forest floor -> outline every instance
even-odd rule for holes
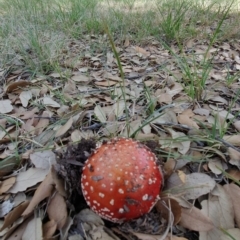
[[[162,1],[152,0],[86,0],[82,1],[72,0],[39,1],[35,0],[0,0],[0,185],[0,238],[5,239],[94,239],[110,240],[114,239],[169,240],[199,239],[203,240],[240,239],[240,209],[238,204],[240,196],[240,48],[240,28],[239,1],[175,0]],[[139,218],[122,224],[111,223],[90,212],[81,192],[80,181],[82,167],[87,158],[99,143],[117,137],[133,138],[144,143],[155,152],[163,169],[165,182],[158,202],[151,212]]]

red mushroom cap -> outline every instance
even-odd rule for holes
[[[149,212],[155,204],[158,199],[162,182],[162,175],[160,170],[156,163],[156,156],[149,148],[139,142],[129,139],[122,138],[118,139],[115,139],[100,146],[88,159],[85,163],[81,179],[81,185],[84,197],[91,209],[102,217],[113,222],[121,222],[135,218]]]

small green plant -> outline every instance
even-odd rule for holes
[[[163,2],[162,1],[157,4],[157,8],[161,16],[162,20],[160,25],[165,36],[166,41],[169,41],[178,39],[180,31],[184,28],[184,22],[186,15],[186,14],[190,7],[190,5],[187,1],[181,0],[174,1],[170,0],[171,1],[167,0]]]
[[[228,7],[228,8],[223,10],[222,16],[214,32],[210,38],[209,43],[205,52],[203,55],[203,59],[199,60],[196,58],[199,57],[195,54],[192,54],[192,56],[186,56],[182,50],[183,48],[181,44],[179,47],[181,54],[179,55],[174,52],[168,44],[160,39],[160,40],[165,47],[176,59],[178,64],[182,71],[183,75],[182,83],[186,93],[194,100],[203,100],[202,95],[203,91],[206,87],[206,82],[209,78],[209,74],[212,68],[212,63],[213,55],[210,59],[208,56],[211,48],[219,35],[221,31],[221,27],[229,12],[231,8],[233,1]]]
[[[157,101],[155,96],[152,94],[150,89],[144,84],[144,88],[145,92],[144,90],[146,100],[147,102],[146,111],[148,115],[149,115],[153,114],[157,105]]]

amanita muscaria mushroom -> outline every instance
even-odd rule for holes
[[[103,144],[89,157],[84,166],[81,179],[81,185],[84,197],[87,203],[93,211],[100,215],[101,217],[110,221],[120,223],[140,216],[148,212],[152,209],[159,197],[160,190],[162,183],[162,174],[160,169],[156,163],[156,156],[149,148],[139,142],[130,139],[120,138],[119,139],[115,139]]]

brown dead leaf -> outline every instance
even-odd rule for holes
[[[23,88],[30,85],[31,83],[32,82],[22,81],[17,81],[19,82],[14,82],[10,84],[6,87],[6,93],[9,93]]]
[[[176,161],[173,159],[168,159],[166,163],[164,165],[165,179],[166,179],[170,176],[172,176],[170,175],[174,172],[176,165]]]
[[[240,181],[240,171],[235,169],[231,169],[226,172],[235,180],[238,181]]]
[[[10,177],[12,178],[9,178],[3,181],[0,186],[0,195],[6,192],[13,186],[16,181],[16,178],[14,177]]]
[[[159,142],[162,146],[164,148],[177,148],[179,153],[184,154],[186,154],[188,151],[190,147],[190,142],[187,138],[187,137],[184,133],[175,131],[173,129],[169,128],[165,128],[169,133],[172,136],[169,138],[164,137],[164,138],[159,140]]]
[[[19,96],[20,99],[23,107],[27,107],[30,99],[32,98],[32,93],[29,89],[29,91],[22,91]]]
[[[106,114],[100,105],[96,105],[94,109],[94,114],[101,123],[105,123],[106,121]]]
[[[172,112],[174,111],[168,110],[170,111],[164,111],[163,114],[161,114],[158,118],[154,119],[151,123],[157,123],[161,124],[168,123],[173,123],[177,124],[178,122],[177,120],[176,113]]]
[[[163,240],[189,240],[187,238],[175,236],[170,234],[168,234],[166,238]]]
[[[57,130],[55,137],[59,137],[63,135],[72,127],[73,121],[72,117],[70,117],[68,121],[62,126]]]
[[[13,155],[11,157],[11,155],[4,159],[5,160],[0,161],[0,176],[4,176],[11,172],[15,166],[18,161],[18,160],[15,154]]]
[[[239,203],[240,195],[240,189],[236,184],[232,183],[230,184],[225,184],[223,187],[226,192],[230,197],[231,198],[234,210],[234,216],[237,226],[240,227],[240,207]]]
[[[17,227],[17,225],[14,230],[10,229],[13,231],[8,231],[6,237],[5,235],[5,239],[10,240],[22,240],[22,237],[25,230],[27,226],[29,221],[31,221],[32,218],[31,217],[27,219],[23,222],[18,224],[21,225]]]
[[[71,138],[72,142],[77,142],[81,140],[80,130],[76,129],[71,133]]]
[[[200,231],[200,240],[211,239],[215,240],[219,240],[222,234],[222,230],[220,229],[225,229],[234,228],[234,212],[232,202],[230,197],[221,185],[217,185],[214,189],[210,194],[208,200],[204,200],[201,202],[202,208],[201,212],[206,215],[211,219],[214,224],[215,228],[207,232]]]
[[[238,166],[236,167],[240,167],[240,152],[239,152],[236,150],[230,147],[228,149],[228,153],[230,157],[230,158],[229,162],[233,165]]]
[[[237,121],[233,123],[234,127],[240,132],[240,121]]]
[[[210,113],[211,112],[207,109],[203,108],[196,108],[193,112],[196,114],[203,116],[207,116],[208,117]]]
[[[103,76],[105,80],[106,79],[112,81],[121,82],[122,80],[119,76],[115,75],[113,75],[113,74],[109,72],[105,72]]]
[[[193,206],[193,207],[189,209],[183,208],[182,209],[181,219],[179,223],[182,226],[186,228],[191,230],[198,231],[206,232],[214,228],[214,225],[210,218],[205,214],[203,213],[197,208]]]
[[[49,125],[50,115],[48,111],[44,111],[41,116],[39,121],[35,127],[35,134],[38,135],[42,133],[45,128]]]
[[[110,87],[115,85],[118,83],[115,81],[108,80],[104,80],[102,81],[95,81],[95,85],[105,87]]]
[[[143,240],[187,240],[186,238],[182,237],[175,236],[171,234],[169,234],[165,237],[162,235],[154,235],[139,233],[131,231],[131,233],[138,237],[138,239]]]
[[[239,148],[240,144],[240,135],[225,135],[223,138],[224,140],[231,144],[235,146],[238,146]]]
[[[23,240],[27,240],[31,239],[38,240],[42,240],[42,223],[41,218],[33,218],[33,219],[29,221],[23,234],[22,239]]]
[[[213,173],[217,175],[222,174],[222,170],[223,170],[227,169],[225,168],[225,164],[218,158],[212,158],[214,159],[210,159],[208,163],[208,167],[211,171]]]
[[[43,181],[43,180],[48,173],[49,171],[49,169],[45,170],[43,169],[33,168],[29,168],[27,171],[23,172],[21,172],[17,175],[15,185],[14,183],[13,187],[8,190],[9,193],[15,193],[23,191],[27,190],[26,189],[35,185],[39,182]]]
[[[129,135],[130,135],[134,133],[137,129],[139,129],[142,124],[142,122],[140,118],[138,120],[132,121],[129,125],[129,130],[130,128]],[[122,134],[122,136],[126,137],[128,136],[127,129],[128,128],[125,128]]]
[[[47,211],[48,215],[50,219],[50,220],[54,220],[57,224],[57,229],[62,229],[67,219],[67,208],[65,199],[57,192],[56,193],[52,199],[51,200],[48,206]],[[58,206],[57,208],[55,207]]]
[[[9,213],[5,216],[4,221],[4,223],[0,230],[1,231],[6,228],[10,226],[12,224],[18,219],[27,207],[29,203],[29,201],[25,201],[25,202],[19,205],[15,208]]]
[[[43,98],[43,104],[47,106],[55,108],[59,108],[60,106],[60,104],[55,101],[51,98],[46,96],[46,97]]]
[[[36,116],[35,112],[36,113],[39,111],[37,107],[33,108],[32,110],[23,112],[21,115],[23,116],[19,117],[23,120],[27,120],[27,119],[35,117]]]
[[[169,191],[169,192],[176,193],[180,193],[178,192],[182,193],[182,191],[181,187],[183,184],[183,183],[179,177],[179,175],[178,174],[174,172],[174,173],[170,175],[170,177],[166,180],[165,185],[165,189]]]
[[[233,240],[233,239],[235,240],[240,239],[240,229],[238,228],[234,228],[230,229],[227,229],[225,234],[225,232],[222,232],[221,239],[219,240]]]
[[[56,163],[56,157],[54,153],[50,150],[44,150],[46,151],[39,152],[35,152],[31,154],[30,155],[30,159],[32,163],[33,163],[36,168],[45,169],[50,169],[50,167]]]
[[[125,102],[122,100],[120,100],[116,102],[113,106],[114,112],[116,117],[118,118],[122,116],[125,109]]]
[[[54,167],[55,166],[52,166],[51,171],[53,181],[55,185],[55,187],[59,194],[66,198],[68,197],[67,192],[65,189],[65,184],[64,180],[60,177],[59,176],[57,172]]]
[[[135,49],[136,53],[139,53],[143,55],[144,56],[149,56],[150,54],[150,52],[149,52],[144,49],[140,47],[136,46]]]
[[[41,184],[40,184],[35,192],[33,197],[30,202],[28,206],[22,214],[22,216],[24,216],[28,215],[34,210],[35,206],[36,206],[44,199],[50,196],[52,193],[54,186],[53,187],[54,182],[52,177],[52,173],[50,171],[48,174]]]
[[[217,240],[221,239],[222,233],[222,231],[217,228],[213,228],[213,229],[207,232],[199,232],[199,240]],[[224,240],[226,240],[225,238]]]
[[[57,228],[57,223],[53,220],[51,220],[49,221],[44,224],[43,225],[43,238],[46,239],[51,238],[54,234],[55,233]]]
[[[174,220],[173,224],[175,225],[180,222],[181,216],[181,207],[178,202],[174,199],[166,197],[162,197],[161,200],[158,201],[156,205],[155,205],[157,210],[162,216],[165,220],[169,221],[169,213],[170,209],[173,215],[174,219]]]
[[[199,129],[199,127],[195,121],[190,118],[189,117],[189,116],[182,114],[180,114],[177,118],[179,123],[182,124],[186,125],[191,128]]]
[[[26,197],[25,193],[21,192],[20,192],[16,194],[14,198],[14,207],[15,207],[22,203],[23,202],[25,202],[27,198]]]
[[[159,103],[164,103],[168,104],[172,103],[172,96],[171,95],[167,93],[164,93],[160,95],[157,100]]]
[[[71,81],[72,80],[76,82],[84,82],[85,83],[90,81],[90,78],[87,76],[80,73],[78,73],[74,75],[71,77]]]
[[[215,186],[216,182],[210,177],[206,174],[202,173],[193,173],[191,174],[187,174],[185,180],[185,182],[181,188],[184,190],[185,188],[185,193],[184,195],[186,199],[197,199],[197,198],[210,192]]]
[[[0,113],[4,114],[6,113],[10,113],[13,109],[13,107],[10,100],[0,100]]]

